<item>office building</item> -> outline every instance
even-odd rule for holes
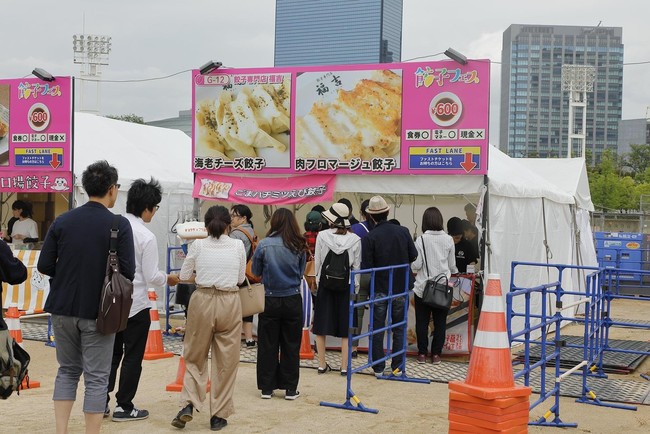
[[[618,126],[618,154],[622,156],[631,152],[631,145],[650,145],[650,120],[646,119],[632,119],[628,120],[620,120]]]
[[[599,27],[532,25],[515,25],[508,27],[503,35],[501,81],[500,148],[512,157],[563,157],[567,156],[568,130],[569,93],[562,90],[562,65],[588,65],[597,68],[593,92],[587,93],[585,154],[591,157],[586,164],[596,164],[605,149],[617,150],[618,124],[621,118],[622,108],[623,58],[622,27]],[[572,156],[580,155],[581,147],[573,147]],[[576,122],[583,122],[580,116]]]
[[[401,61],[402,0],[321,0],[317,1],[295,0],[276,0],[275,50],[274,57],[274,66],[387,63]]]

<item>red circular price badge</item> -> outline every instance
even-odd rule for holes
[[[462,103],[460,99],[456,94],[449,92],[442,92],[434,97],[431,102],[429,108],[429,114],[432,120],[439,126],[450,126],[454,124],[459,120],[462,113]]]
[[[49,126],[50,120],[50,112],[48,108],[45,104],[40,103],[36,103],[29,108],[28,117],[28,122],[32,130],[39,132],[45,130]]]

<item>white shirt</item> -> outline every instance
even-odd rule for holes
[[[449,278],[451,274],[459,273],[455,261],[455,247],[452,237],[447,234],[443,231],[436,231],[428,230],[415,241],[415,245],[418,252],[417,258],[411,265],[412,270],[417,273],[416,276],[413,291],[418,297],[422,297],[425,284],[428,279],[434,279],[440,274],[444,274]],[[425,265],[425,260],[423,248],[426,249],[426,265],[428,265],[428,271]]]
[[[21,239],[20,240],[13,238],[16,234],[24,235],[25,238],[38,238],[38,231],[36,222],[30,218],[27,218],[23,220],[16,220],[13,226],[11,235],[13,244],[23,244],[25,240]]]
[[[231,238],[223,233],[218,239],[210,236],[204,239],[197,239],[189,245],[188,253],[181,268],[180,275],[181,281],[187,280],[192,276],[192,272],[196,271],[195,281],[197,285],[209,287],[214,286],[218,289],[238,291],[237,285],[243,282],[245,278],[246,256],[243,241]]]
[[[159,270],[158,265],[158,250],[156,237],[149,229],[145,227],[145,223],[141,218],[129,213],[124,215],[129,221],[132,227],[135,253],[136,265],[135,275],[133,281],[134,288],[133,293],[133,301],[129,316],[132,317],[139,312],[151,306],[151,302],[148,298],[148,289],[151,287],[161,287],[165,285],[167,281],[166,273]]]

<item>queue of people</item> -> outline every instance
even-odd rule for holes
[[[447,310],[428,307],[422,300],[423,287],[429,277],[466,272],[466,265],[478,261],[477,230],[472,221],[451,217],[444,232],[442,213],[435,207],[427,208],[422,217],[422,233],[414,242],[408,230],[388,217],[392,208],[381,195],[361,202],[360,221],[353,218],[350,200],[342,199],[326,210],[318,205],[307,214],[303,234],[292,211],[281,207],[271,215],[270,228],[253,253],[253,239],[257,243],[250,207],[242,204],[209,207],[203,218],[209,237],[192,242],[179,274],[167,274],[159,270],[156,237],[146,226],[155,216],[162,198],[162,188],[157,181],[134,180],[127,194],[127,216],[119,218],[118,247],[121,273],[134,282],[133,303],[125,331],[105,336],[96,330],[95,324],[108,251],[109,232],[115,215],[108,210],[115,204],[119,187],[117,169],[102,160],[87,167],[81,180],[90,200],[84,205],[59,216],[50,227],[36,268],[52,279],[44,310],[51,314],[59,366],[53,395],[57,433],[66,433],[79,378],[84,373],[84,406],[86,433],[99,432],[102,418],[110,416],[110,393],[117,387],[112,420],[118,422],[141,420],[150,416],[148,411],[134,406],[150,324],[148,287],[193,282],[197,287],[189,301],[183,354],[186,368],[181,393],[181,408],[170,424],[182,430],[204,406],[208,376],[208,357],[211,352],[211,384],[208,406],[212,431],[226,427],[228,417],[234,413],[233,394],[243,333],[246,347],[257,347],[257,385],[262,399],[271,399],[279,389],[287,400],[299,399],[299,356],[303,318],[301,288],[306,262],[311,256],[315,262],[316,286],[313,328],[318,356],[318,375],[333,371],[325,358],[327,335],[341,339],[341,375],[347,375],[347,339],[349,327],[361,328],[365,310],[360,309],[349,325],[348,310],[350,284],[362,300],[369,298],[370,274],[360,275],[352,282],[349,271],[407,264],[408,268],[375,273],[374,298],[385,298],[390,293],[399,297],[375,302],[372,329],[385,328],[390,302],[393,323],[402,322],[408,301],[408,291],[413,289],[419,363],[439,363],[445,339]],[[242,318],[238,290],[245,280],[247,263],[251,259],[253,273],[261,278],[265,288],[265,308],[258,318],[257,343],[252,334],[252,317]],[[391,359],[389,372],[385,372],[384,332],[373,334],[370,359],[377,377],[398,372],[404,366],[405,353]],[[346,265],[347,277],[342,291],[326,280],[335,256]],[[12,237],[23,235],[21,222],[31,218],[31,207],[16,200]],[[404,349],[402,326],[393,329],[392,349]],[[433,321],[433,335],[429,341],[429,324]]]

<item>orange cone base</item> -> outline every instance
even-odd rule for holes
[[[528,423],[529,413],[529,409],[525,408],[522,410],[508,414],[502,415],[498,415],[482,412],[478,412],[474,410],[464,409],[450,406],[449,411],[449,415],[465,416],[471,418],[476,421],[480,421],[495,424],[505,423],[514,420],[520,420],[525,419]]]
[[[529,410],[529,404],[528,399],[519,403],[506,408],[500,408],[487,405],[461,401],[457,401],[450,399],[449,402],[449,410],[451,413],[452,408],[459,411],[453,411],[456,413],[462,414],[467,411],[471,411],[479,413],[485,413],[496,416],[506,416],[521,411],[525,411]]]
[[[179,360],[179,367],[178,367],[176,380],[166,386],[165,390],[171,392],[181,392],[183,384],[183,380],[185,373],[185,362],[183,357],[181,356]],[[210,387],[211,385],[209,380],[206,388],[206,392],[210,392]]]
[[[503,430],[520,428],[518,429],[527,428],[528,420],[528,416],[519,417],[508,421],[496,422],[492,422],[478,419],[474,416],[460,415],[452,413],[448,415],[449,422],[456,422],[466,424],[475,427],[484,428],[498,432],[503,432]]]
[[[153,353],[149,354],[145,353],[143,358],[145,359],[143,360],[156,360],[160,359],[173,357],[175,355],[171,352],[164,352],[160,353]]]
[[[492,388],[476,386],[461,382],[449,382],[448,386],[450,390],[466,394],[475,397],[490,400],[500,398],[527,397],[531,394],[531,387],[518,386],[503,388]]]
[[[303,328],[302,335],[300,350],[299,355],[300,359],[304,359],[313,360],[315,356],[310,341],[310,334],[308,329]]]
[[[477,427],[473,425],[465,423],[457,422],[449,422],[449,433],[464,433],[487,434],[494,434],[498,433],[511,434],[528,433],[528,426],[518,426],[501,430],[494,430],[485,428]]]
[[[28,382],[28,378],[24,378],[22,383],[21,386],[21,390],[26,389],[30,389],[39,388],[41,385],[39,381],[31,380],[31,378]]]
[[[460,402],[471,403],[490,407],[493,409],[506,409],[518,404],[525,402],[528,406],[529,402],[529,397],[525,396],[509,398],[485,399],[476,397],[463,393],[450,390],[449,396],[450,402]]]

